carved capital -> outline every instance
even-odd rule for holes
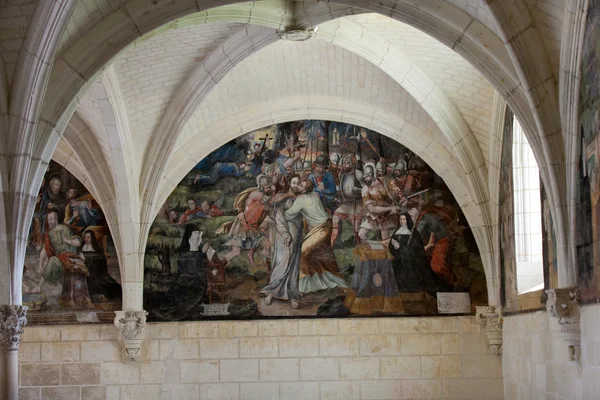
[[[147,312],[142,310],[140,311],[116,311],[115,314],[114,324],[120,332],[119,338],[123,343],[126,356],[131,360],[135,361],[139,359],[141,354],[141,349],[145,336],[145,329]]]
[[[28,308],[26,306],[16,305],[0,305],[0,351],[5,351],[18,350],[23,332],[23,327],[27,324],[27,320],[26,316]]]
[[[280,31],[277,33],[280,39],[287,41],[305,41],[311,38],[315,35],[315,31],[311,30],[292,30],[288,31]]]
[[[489,349],[492,354],[500,355],[502,351],[502,334],[503,320],[501,306],[476,306],[476,322],[485,326]]]
[[[581,338],[580,325],[579,289],[574,287],[563,288],[546,290],[548,297],[546,304],[547,310],[553,317],[557,319],[562,337],[566,341],[569,348],[569,355],[570,361],[580,361],[580,336]]]

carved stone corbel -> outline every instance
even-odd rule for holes
[[[23,327],[27,325],[27,320],[26,316],[28,308],[26,306],[16,305],[0,305],[0,351],[7,351],[18,350],[23,332]]]
[[[575,287],[569,287],[567,288],[562,288],[545,290],[549,297],[546,303],[547,310],[553,317],[557,318],[560,329],[561,335],[568,345],[569,355],[570,361],[580,362],[581,351],[580,340],[581,342],[580,321],[579,296],[579,289]]]
[[[476,322],[485,326],[489,349],[492,354],[499,355],[502,353],[502,329],[503,323],[502,310],[500,306],[476,306]]]
[[[126,356],[132,361],[136,361],[140,358],[142,345],[145,337],[145,329],[147,312],[142,310],[143,311],[115,311],[116,317],[115,315],[114,324],[120,332],[119,338],[123,343]]]

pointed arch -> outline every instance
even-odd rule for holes
[[[145,235],[159,209],[174,188],[196,163],[213,150],[228,141],[253,130],[273,124],[302,119],[320,119],[350,123],[362,126],[394,139],[408,148],[428,163],[450,188],[467,219],[475,237],[484,264],[490,304],[498,304],[499,298],[499,270],[494,260],[490,226],[485,222],[482,210],[482,201],[469,185],[464,183],[464,168],[452,151],[448,149],[445,140],[437,140],[434,133],[424,130],[396,115],[384,111],[374,105],[346,98],[317,96],[294,96],[269,101],[258,107],[251,107],[233,115],[228,115],[188,140],[174,155],[165,171],[158,188],[158,197],[152,208],[151,218],[146,223]],[[211,136],[209,132],[220,132],[219,137]]]

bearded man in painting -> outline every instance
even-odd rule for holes
[[[301,293],[305,293],[338,287],[348,288],[340,273],[330,242],[332,231],[332,221],[330,215],[325,209],[318,194],[314,193],[314,185],[310,180],[306,179],[297,186],[291,186],[297,196],[292,206],[284,213],[288,222],[303,217],[308,227],[308,232],[302,242],[300,262],[300,276],[299,287]]]
[[[266,296],[264,300],[265,305],[270,305],[274,298],[285,301],[290,301],[292,309],[298,308],[300,295],[299,288],[299,265],[300,261],[302,225],[299,219],[287,220],[284,212],[292,206],[295,198],[294,188],[298,188],[301,179],[296,175],[291,177],[289,191],[277,193],[270,199],[271,215],[275,226],[272,245],[272,271],[269,283],[259,294]]]
[[[364,169],[364,185],[361,192],[363,203],[363,208],[365,215],[358,234],[362,242],[367,240],[367,235],[369,231],[379,231],[382,240],[388,239],[390,235],[390,231],[397,226],[396,220],[396,216],[398,212],[396,207],[392,205],[393,203],[389,193],[380,179],[377,178],[374,163],[366,163]]]
[[[62,308],[83,309],[93,309],[94,307],[90,300],[87,285],[86,278],[90,274],[84,262],[85,258],[82,253],[77,252],[82,243],[80,237],[73,234],[70,228],[66,225],[58,223],[58,210],[52,208],[46,216],[46,230],[43,242],[43,247],[40,253],[40,260],[39,267],[42,277],[38,286],[38,292],[45,280],[51,283],[59,282],[62,274],[63,289],[59,302]]]
[[[64,218],[64,212],[67,201],[65,194],[61,191],[62,185],[62,180],[57,175],[50,178],[48,186],[39,194],[36,202],[37,206],[36,212],[33,218],[37,218],[41,221],[46,221],[46,216],[51,209],[56,209],[58,212],[58,217],[61,222]],[[42,227],[42,231],[46,228]]]

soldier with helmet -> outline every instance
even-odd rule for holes
[[[333,225],[331,241],[333,247],[340,237],[342,226],[342,221],[347,220],[351,223],[354,229],[355,239],[356,244],[360,242],[358,235],[363,210],[361,194],[361,186],[362,172],[356,168],[356,164],[355,155],[351,153],[346,153],[341,156],[340,162],[339,183],[341,205],[333,212]]]
[[[382,240],[388,239],[390,235],[390,231],[396,226],[396,215],[398,211],[394,205],[389,193],[382,182],[376,175],[376,166],[372,163],[366,163],[363,170],[364,176],[364,185],[361,192],[363,203],[363,209],[364,217],[360,226],[359,234],[360,240],[366,240],[369,231],[379,231]]]
[[[234,257],[240,254],[242,249],[249,249],[248,257],[251,263],[254,263],[254,252],[258,246],[259,242],[266,239],[260,227],[267,215],[267,210],[266,206],[272,194],[272,187],[271,180],[266,174],[261,174],[256,177],[257,186],[247,189],[236,196],[234,202],[234,207],[238,212],[237,217],[232,221],[227,222],[223,224],[217,229],[216,234],[228,233],[228,239],[224,246],[231,249],[224,255],[224,259],[228,262]],[[268,254],[268,246],[264,246],[265,254]]]

